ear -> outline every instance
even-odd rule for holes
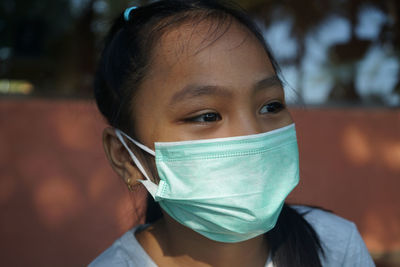
[[[140,183],[138,180],[142,180],[143,176],[136,166],[134,165],[130,156],[128,152],[116,135],[115,129],[111,127],[106,127],[103,132],[103,146],[108,160],[113,169],[127,184],[129,189],[132,188],[129,186],[134,186]]]

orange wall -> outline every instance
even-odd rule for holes
[[[87,101],[49,100],[3,100],[0,104],[0,240],[1,262],[7,266],[77,266],[86,264],[108,246],[136,221],[138,211],[132,203],[142,204],[143,194],[129,194],[107,163],[102,149],[101,133],[105,125],[93,104]],[[290,201],[321,206],[356,222],[371,252],[383,252],[400,251],[400,199],[398,192],[400,185],[400,110],[369,109],[297,109],[293,111],[297,126],[301,158],[301,184],[290,197]]]

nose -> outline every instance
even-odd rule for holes
[[[234,118],[232,118],[232,120],[230,124],[230,136],[239,136],[256,134],[264,132],[264,128],[262,124],[253,113],[252,115],[251,112],[247,112],[243,111],[242,112],[238,112]]]

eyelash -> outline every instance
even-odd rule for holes
[[[267,108],[267,113],[270,113],[275,114],[279,112],[285,108],[285,105],[282,103],[278,101],[274,101],[266,104],[261,108],[259,113],[262,114],[266,114],[261,111],[265,108]],[[273,110],[268,110],[269,109],[275,109]]]
[[[186,122],[197,123],[212,123],[221,120],[222,118],[220,114],[216,112],[208,112],[203,114],[202,114],[192,117],[185,119]],[[259,112],[261,115],[269,113],[275,114],[279,112],[285,108],[284,104],[278,101],[274,101],[266,104],[261,108]],[[265,113],[262,111],[265,107],[268,110]]]
[[[215,122],[222,119],[221,115],[219,113],[213,112],[209,112],[202,114],[192,117],[185,119],[185,121],[195,123],[208,123]],[[215,117],[212,117],[213,116]]]

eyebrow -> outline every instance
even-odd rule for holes
[[[194,85],[188,85],[181,90],[174,94],[171,99],[170,104],[171,105],[175,103],[183,100],[187,98],[200,97],[198,96],[210,95],[231,96],[232,94],[231,92],[223,87],[211,85],[200,86]]]
[[[259,90],[273,87],[278,86],[282,87],[282,82],[278,76],[276,75],[272,75],[257,82],[254,87],[254,91],[258,91]]]
[[[173,95],[169,104],[172,105],[178,102],[188,98],[192,98],[202,96],[209,95],[232,96],[232,92],[227,89],[223,87],[212,85],[206,85],[202,86],[194,85],[188,85],[181,90],[177,92]],[[273,75],[259,81],[253,86],[253,90],[256,91],[277,86],[282,86],[282,82],[277,75]]]

